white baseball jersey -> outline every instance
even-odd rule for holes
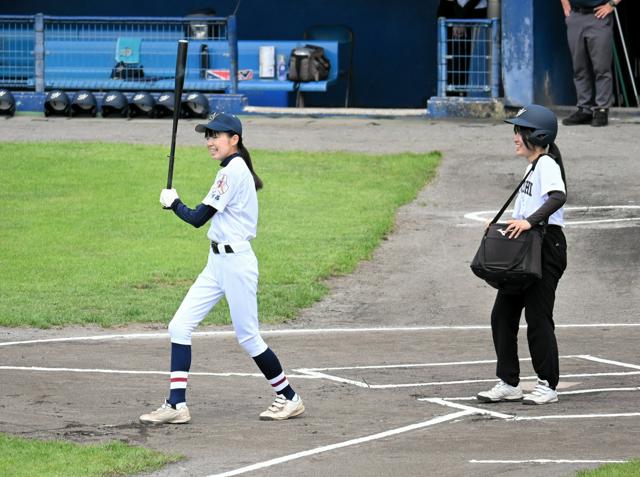
[[[553,158],[547,155],[539,157],[535,170],[529,176],[525,182],[521,187],[516,199],[513,215],[513,219],[525,219],[541,207],[548,198],[548,193],[552,191],[557,191],[566,192],[565,185],[562,179],[560,168]],[[562,207],[549,217],[548,224],[564,226],[564,208]],[[525,175],[532,168],[530,163],[525,172]]]
[[[207,235],[210,240],[223,244],[227,244],[252,240],[256,236],[258,217],[258,203],[254,179],[245,162],[240,156],[236,156],[224,167],[220,168],[216,176],[215,181],[206,197],[201,202],[210,206],[217,210],[211,221],[210,227]]]

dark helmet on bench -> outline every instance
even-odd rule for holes
[[[97,102],[95,97],[90,91],[82,90],[77,92],[74,96],[72,100],[71,107],[71,116],[82,115],[89,115],[95,118],[97,111]]]
[[[556,115],[546,107],[535,104],[531,104],[520,109],[514,118],[505,120],[505,122],[524,128],[533,130],[528,137],[528,141],[537,146],[545,147],[553,143],[557,135],[558,123]]]
[[[53,90],[48,92],[45,99],[44,108],[44,112],[45,116],[54,115],[68,115],[70,110],[70,102],[69,98],[65,92],[60,90]]]
[[[109,91],[104,97],[102,103],[102,116],[107,117],[111,115],[118,115],[122,117],[127,117],[129,105],[126,96],[122,93],[118,91]]]
[[[0,88],[0,115],[4,115],[13,116],[15,112],[16,107],[15,100],[13,96],[10,91],[6,89]]]
[[[156,111],[156,116],[158,117],[173,116],[174,108],[174,93],[170,92],[163,92],[159,97],[155,107]]]
[[[129,114],[131,117],[140,116],[154,117],[155,113],[155,101],[153,97],[150,93],[143,91],[134,94],[131,100],[129,107]]]
[[[189,93],[186,98],[182,103],[182,109],[186,117],[197,118],[207,118],[209,111],[209,102],[205,95],[198,93]]]

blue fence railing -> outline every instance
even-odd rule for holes
[[[498,97],[500,81],[499,69],[500,49],[499,19],[454,19],[438,18],[438,96]]]
[[[235,17],[56,17],[39,14],[32,16],[0,16],[0,86],[34,90],[41,92],[61,82],[94,83],[97,89],[107,89],[114,84],[112,80],[139,80],[123,84],[123,88],[142,89],[153,81],[174,79],[178,39],[187,39],[190,43],[186,78],[203,79],[212,53],[221,57],[216,60],[229,68],[229,81],[220,82],[228,92],[237,93],[237,38]]]

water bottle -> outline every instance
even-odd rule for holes
[[[277,74],[278,80],[283,81],[287,80],[287,70],[284,55],[280,54],[282,55],[278,55],[277,70]]]

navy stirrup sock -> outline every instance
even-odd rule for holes
[[[253,358],[259,368],[271,385],[276,393],[279,394],[284,395],[286,399],[291,400],[297,395],[289,383],[284,373],[281,365],[275,353],[269,348],[263,353]]]
[[[183,345],[175,343],[171,343],[171,365],[170,388],[170,394],[167,401],[171,406],[175,408],[177,404],[186,403],[186,390],[191,361],[191,345]]]

